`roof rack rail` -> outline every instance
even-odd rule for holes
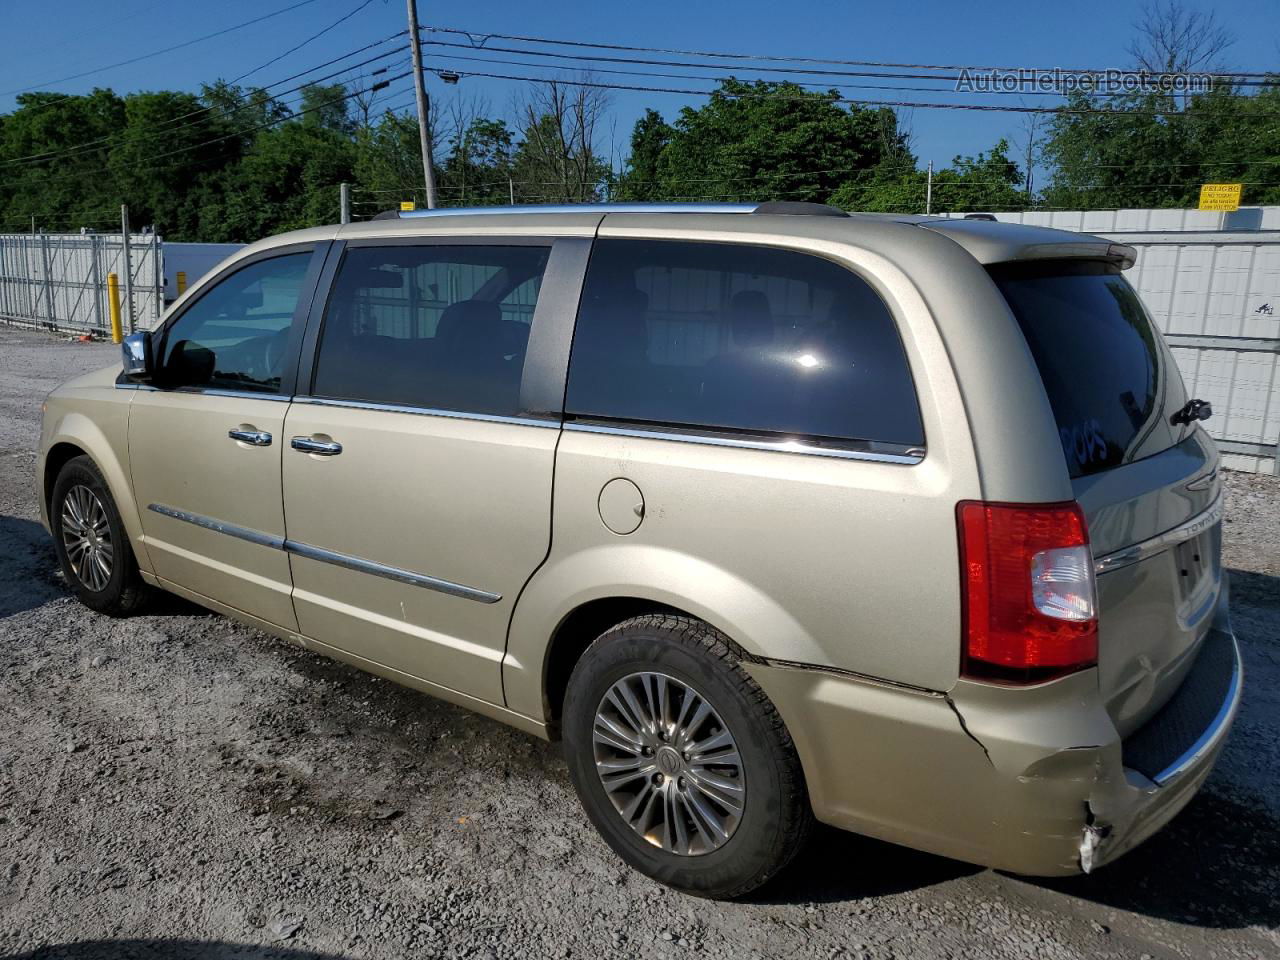
[[[848,217],[850,213],[831,205],[813,202],[789,201],[771,201],[758,204],[752,212],[758,214],[840,217]]]
[[[580,204],[538,204],[507,206],[452,207],[406,211],[389,210],[377,215],[373,219],[392,219],[463,215],[512,215],[592,213],[602,214],[615,213],[752,213],[759,205],[752,203],[584,203]]]
[[[452,207],[406,211],[392,209],[378,213],[372,219],[377,220],[455,216],[555,214],[678,213],[701,213],[787,215],[835,217],[845,218],[851,215],[845,211],[831,205],[809,202],[769,201],[758,203],[702,203],[694,202],[638,203],[535,204],[474,207]]]

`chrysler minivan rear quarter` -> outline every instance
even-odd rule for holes
[[[779,873],[818,821],[932,852],[1035,876],[1088,872],[1130,849],[1178,813],[1209,773],[1239,707],[1241,673],[1220,561],[1222,495],[1217,451],[1201,425],[1210,407],[1187,395],[1170,352],[1124,274],[1135,252],[1099,237],[967,219],[848,215],[808,204],[445,211],[300,232],[254,244],[186,292],[156,330],[125,342],[125,368],[74,380],[49,396],[40,449],[41,503],[67,580],[85,604],[116,615],[138,610],[151,589],[167,589],[315,650],[563,743],[584,812],[623,860],[664,883],[705,896],[741,896]]]

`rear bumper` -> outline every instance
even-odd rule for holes
[[[1239,654],[1223,605],[1180,694],[1141,730],[1123,742],[1102,705],[1093,670],[1029,689],[1002,688],[962,681],[947,695],[879,683],[850,675],[778,665],[747,665],[780,712],[797,744],[816,817],[835,826],[942,855],[1028,875],[1065,875],[1091,870],[1127,852],[1162,827],[1188,803],[1209,774],[1236,716],[1243,686]],[[1216,683],[1212,711],[1182,696]],[[1196,730],[1185,729],[1189,718],[1209,716],[1209,722]]]

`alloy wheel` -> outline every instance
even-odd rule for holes
[[[600,780],[615,809],[638,835],[653,845],[676,855],[697,856],[719,849],[731,838],[743,815],[746,784],[741,756],[733,736],[713,706],[692,687],[663,673],[647,672],[626,675],[612,685],[598,704],[593,725],[594,760]]]
[[[91,591],[100,592],[106,588],[111,578],[114,560],[114,550],[106,510],[98,496],[88,486],[77,484],[68,490],[63,500],[60,520],[62,539],[70,567],[81,583]]]

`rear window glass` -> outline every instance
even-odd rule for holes
[[[1103,263],[1055,263],[1041,264],[1009,264],[993,266],[989,271],[1012,309],[1034,357],[1053,410],[1071,477],[1080,477],[1108,469],[1132,459],[1157,424],[1164,406],[1159,402],[1161,350],[1153,324],[1135,291],[1116,268]]]
[[[580,417],[780,435],[808,439],[920,447],[925,442],[917,400],[897,326],[883,301],[863,279],[831,261],[799,252],[735,244],[605,239],[593,248],[574,339],[566,401],[567,413]]]

